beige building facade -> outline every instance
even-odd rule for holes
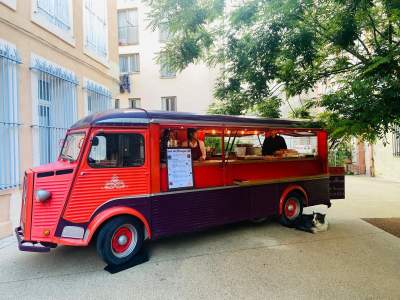
[[[119,96],[121,108],[139,107],[154,110],[186,111],[187,112],[206,113],[210,104],[214,101],[213,92],[218,70],[209,67],[202,63],[191,65],[181,72],[177,73],[173,72],[162,62],[162,49],[168,39],[168,30],[167,25],[154,31],[148,27],[149,21],[147,15],[150,8],[141,0],[118,0],[118,22],[120,66],[121,81],[129,84],[130,92],[126,88]],[[156,61],[161,52],[161,61]]]
[[[0,155],[0,237],[11,232],[8,211],[10,194],[20,186],[23,171],[29,167],[54,161],[58,154],[60,143],[66,129],[76,121],[89,113],[108,109],[114,107],[114,99],[119,90],[118,46],[117,31],[117,11],[116,2],[112,0],[0,0],[0,139],[3,145]]]

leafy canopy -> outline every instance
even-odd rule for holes
[[[324,112],[318,116],[336,137],[346,137],[353,135],[369,140],[384,136],[396,124],[400,124],[400,35],[400,0],[247,0],[237,7],[226,7],[223,0],[148,0],[151,7],[151,27],[156,28],[167,22],[171,33],[171,38],[164,48],[170,65],[179,71],[190,64],[205,61],[211,65],[221,68],[221,74],[215,88],[215,95],[218,100],[211,109],[220,113],[239,114],[257,111],[265,116],[279,117],[280,95],[287,99],[296,95],[309,94],[322,85],[327,85],[327,90],[322,97],[308,99],[306,108],[297,109],[294,115],[309,116],[309,108],[313,106],[322,107]]]

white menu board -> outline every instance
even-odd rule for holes
[[[188,188],[194,187],[193,177],[191,149],[187,148],[167,148],[167,160],[168,182],[168,189],[170,190]]]

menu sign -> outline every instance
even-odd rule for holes
[[[168,190],[190,188],[194,187],[193,177],[191,149],[187,148],[167,148],[167,160],[168,182]]]

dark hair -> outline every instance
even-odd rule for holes
[[[193,137],[194,133],[198,131],[197,129],[193,128],[188,128],[187,131],[187,136],[188,140],[191,140]]]

